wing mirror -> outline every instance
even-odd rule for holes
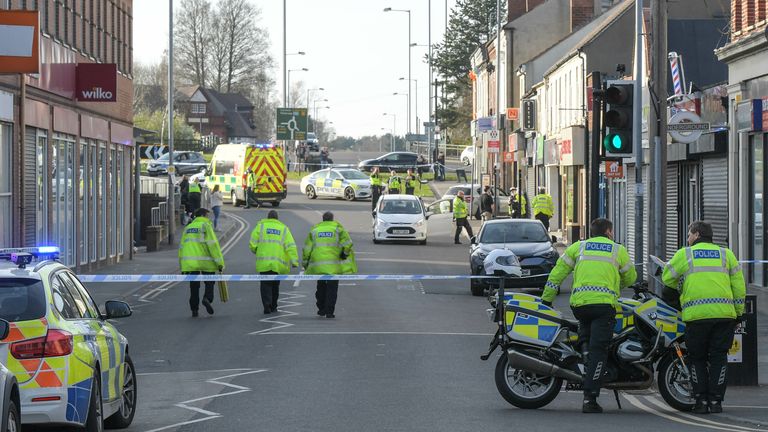
[[[1,319],[0,320],[0,340],[7,338],[10,330],[10,325],[8,321]]]
[[[425,215],[425,219],[428,219],[435,214],[435,213],[431,211],[427,211]]]
[[[113,319],[129,317],[132,315],[132,311],[130,307],[126,302],[113,300],[110,300],[105,303],[106,319]]]
[[[551,236],[551,241],[553,244],[558,242],[558,240],[556,236],[554,235]]]
[[[472,236],[470,240],[471,244],[476,245],[477,243],[477,238],[476,236]]]

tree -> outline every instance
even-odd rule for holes
[[[167,111],[163,110],[152,111],[142,110],[134,114],[134,125],[139,128],[155,132],[160,138],[161,142],[168,143]],[[174,141],[187,141],[195,139],[195,129],[187,123],[184,115],[176,114],[174,117]]]
[[[133,72],[134,77],[133,81],[134,95],[133,107],[135,113],[143,110],[151,112],[164,109],[167,102],[167,62],[164,56],[163,61],[159,64],[150,64],[134,63]]]
[[[444,93],[441,98],[442,108],[438,109],[437,116],[443,130],[456,129],[461,130],[453,137],[468,136],[469,123],[472,119],[471,84],[469,77],[472,54],[480,47],[496,36],[497,23],[496,16],[496,0],[457,0],[454,8],[452,9],[448,27],[443,42],[437,45],[433,53],[433,65],[445,82]],[[502,17],[506,16],[505,5],[502,1]]]
[[[175,32],[176,59],[179,67],[179,78],[192,84],[206,87],[209,82],[209,58],[211,53],[214,28],[212,19],[211,4],[209,0],[183,0],[176,19]]]

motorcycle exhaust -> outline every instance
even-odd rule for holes
[[[508,361],[510,366],[519,369],[546,376],[554,376],[578,383],[583,383],[583,378],[581,375],[569,370],[560,367],[554,364],[513,349],[507,349],[507,355]]]
[[[631,382],[614,382],[606,383],[602,386],[607,389],[626,390],[639,390],[646,389],[651,387],[654,381],[654,376],[652,371],[647,367],[643,365],[639,364],[634,364],[634,366],[642,371],[648,377],[645,381]]]

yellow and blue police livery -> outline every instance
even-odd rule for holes
[[[71,270],[56,260],[59,249],[55,247],[0,249],[0,317],[10,323],[9,335],[0,341],[0,360],[15,376],[19,384],[22,424],[51,424],[81,427],[88,431],[101,431],[103,427],[126,428],[132,423],[137,403],[136,373],[130,357],[127,339],[110,323],[111,319],[131,316],[131,310],[128,304],[118,301],[107,301],[102,314],[89,293]]]
[[[357,169],[347,168],[328,168],[317,171],[306,176],[300,181],[300,191],[306,195],[309,199],[314,199],[318,197],[326,197],[343,198],[349,201],[372,198],[372,190],[369,177]]]

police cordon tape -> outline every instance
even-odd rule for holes
[[[179,275],[144,275],[118,274],[116,275],[77,275],[80,280],[87,283],[106,283],[119,282],[123,283],[150,282],[189,282],[196,281],[200,282],[211,281],[243,282],[262,281],[308,281],[329,280],[352,281],[391,281],[414,280],[458,280],[481,279],[495,279],[499,276],[469,275],[336,275],[308,275],[300,274],[278,275],[243,274]],[[537,277],[542,275],[514,277],[510,279],[523,279]]]

